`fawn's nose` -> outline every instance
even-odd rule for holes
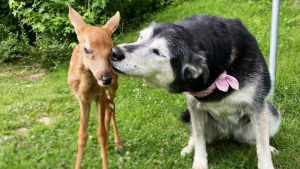
[[[102,77],[103,85],[110,85],[112,82],[112,77],[108,76],[104,76]]]
[[[119,47],[113,47],[112,49],[113,55],[112,53],[111,60],[114,61],[120,61],[124,59],[125,57],[124,53],[122,51]]]

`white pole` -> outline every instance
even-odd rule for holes
[[[271,78],[271,86],[270,97],[272,101],[273,101],[275,90],[276,69],[277,46],[278,28],[279,12],[280,0],[273,0],[272,3],[272,13],[271,32],[270,47],[269,66],[269,70]]]

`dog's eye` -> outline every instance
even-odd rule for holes
[[[153,49],[153,53],[157,54],[155,55],[160,55],[160,51],[159,53],[158,49]]]

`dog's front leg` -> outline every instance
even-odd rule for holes
[[[274,168],[271,157],[271,153],[269,143],[269,134],[268,117],[268,113],[267,109],[266,104],[264,104],[261,111],[258,111],[254,112],[251,118],[251,121],[254,127],[254,129],[256,136],[257,151],[258,161],[258,168],[261,169],[274,169]]]
[[[204,134],[205,113],[205,111],[204,110],[200,108],[200,102],[193,97],[194,96],[187,95],[187,98],[189,110],[191,115],[192,129],[194,140],[195,148],[195,152],[193,165],[193,169],[207,169],[208,167],[206,145]]]

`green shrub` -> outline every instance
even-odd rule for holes
[[[47,67],[52,67],[66,60],[66,56],[70,56],[71,50],[69,44],[77,42],[73,27],[69,21],[68,14],[68,4],[70,4],[74,9],[80,13],[83,18],[89,25],[100,26],[104,25],[109,18],[114,15],[116,11],[119,11],[121,15],[121,23],[116,34],[128,31],[136,27],[151,14],[166,7],[171,4],[179,4],[186,0],[87,0],[83,1],[77,0],[50,0],[46,1],[34,0],[9,0],[8,3],[10,11],[15,18],[17,18],[18,24],[14,26],[23,28],[21,31],[15,32],[16,37],[0,33],[0,37],[4,39],[1,42],[2,46],[0,51],[4,52],[3,56],[0,56],[1,61],[7,62],[18,59],[24,59],[31,61],[40,62]],[[7,5],[2,5],[5,10],[7,11]],[[4,12],[0,11],[0,16],[2,16]],[[30,55],[30,57],[25,57],[25,55]],[[10,19],[5,19],[6,21]]]
[[[48,37],[41,35],[37,36],[37,38],[33,45],[29,45],[29,40],[24,30],[16,33],[11,32],[4,26],[0,24],[0,32],[1,32],[0,36],[3,40],[0,43],[0,63],[6,63],[10,62],[22,64],[25,63],[25,64],[34,62],[41,63],[43,67],[48,68],[56,68],[56,66],[69,59],[71,55],[71,49],[69,44],[67,40],[57,39],[53,37]]]
[[[2,40],[1,39],[0,46],[0,63],[15,62],[23,59],[29,55],[30,48],[29,41],[27,38],[26,34],[18,32],[16,33],[10,32],[8,28],[1,24],[0,25],[0,36]]]
[[[50,0],[46,2],[42,2],[39,0],[29,0],[25,1],[15,0],[10,0],[9,5],[15,17],[19,18],[21,24],[31,26],[35,33],[42,34],[46,36],[59,38],[63,36],[70,37],[74,30],[72,25],[70,24],[68,16],[68,9],[67,5],[69,4],[81,14],[86,22],[89,24],[97,26],[102,26],[110,17],[114,15],[116,11],[119,11],[121,15],[121,30],[125,30],[134,27],[142,21],[146,16],[164,8],[172,3],[177,4],[185,0],[91,0],[87,1],[71,0]]]
[[[32,31],[37,35],[35,36],[41,35],[51,37],[59,38],[66,35],[67,33],[71,33],[73,28],[69,22],[68,15],[68,9],[67,4],[71,3],[74,0],[69,0],[65,1],[61,0],[51,0],[44,2],[38,0],[28,1],[18,1],[10,0],[9,5],[12,11],[13,15],[19,19],[19,23],[24,26],[25,25],[31,27]]]
[[[48,68],[54,68],[54,69],[59,65],[65,61],[68,61],[70,58],[72,50],[71,49],[67,40],[57,40],[56,38],[52,37],[53,38],[42,36],[43,35],[39,36],[38,37],[35,43],[35,46],[31,52],[32,59],[31,57],[32,61],[41,63],[43,67]]]
[[[125,32],[134,28],[139,25],[139,23],[143,22],[143,20],[147,18],[149,15],[154,13],[173,3],[174,2],[178,3],[180,1],[182,2],[183,0],[115,0],[113,1],[108,1],[107,6],[105,9],[105,13],[109,16],[111,16],[117,11],[119,11],[121,15],[121,24],[118,30],[121,31],[125,31]]]

